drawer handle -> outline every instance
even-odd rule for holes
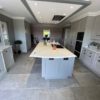
[[[54,60],[54,58],[49,58],[49,60]]]
[[[64,58],[63,60],[68,60],[68,58]]]
[[[89,57],[91,57],[90,55]]]
[[[7,52],[7,50],[4,51]]]

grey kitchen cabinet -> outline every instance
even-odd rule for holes
[[[96,40],[100,39],[100,16],[96,16],[95,19],[93,27],[92,35],[92,39],[98,39]]]
[[[94,65],[95,66],[94,70],[100,77],[100,54],[97,54],[96,57]]]
[[[8,48],[3,50],[3,54],[5,65],[8,71],[10,68],[14,63],[14,61],[12,49],[11,47]]]
[[[0,68],[2,69],[6,69],[7,72],[10,68],[11,68],[14,63],[13,53],[12,50],[12,46],[1,46],[0,49]]]
[[[45,72],[47,79],[48,77],[51,78],[56,78],[58,74],[58,70],[60,62],[60,59],[58,59],[50,58],[46,60],[46,66],[49,66],[47,67],[46,67],[45,71],[46,69],[46,74]]]
[[[81,62],[87,67],[91,70],[96,74],[99,76],[100,76],[100,53],[97,52],[89,49],[87,48],[83,48],[82,51],[80,58]]]
[[[69,48],[71,45],[73,50],[70,51],[75,51],[75,48],[77,36],[78,32],[84,32],[84,36],[82,44],[82,47],[88,46],[91,41],[91,36],[93,28],[94,20],[96,18],[90,16],[86,17],[82,19],[71,23],[71,29],[70,30],[69,43],[67,44]]]
[[[86,18],[79,20],[78,32],[85,32],[86,26],[87,18]]]
[[[72,77],[73,72],[74,62],[75,58],[71,57],[67,58],[43,58],[42,61],[42,77],[44,77],[46,79],[65,79],[69,77]]]
[[[7,71],[5,65],[3,57],[3,55],[0,51],[0,80],[6,72]]]

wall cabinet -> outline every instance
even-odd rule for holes
[[[93,39],[98,39],[96,40],[100,39],[100,16],[96,16],[95,19],[93,27],[92,38]]]
[[[80,58],[81,62],[91,70],[96,74],[99,76],[100,76],[100,53],[96,53],[96,52],[91,50],[87,48],[83,48],[82,51]]]

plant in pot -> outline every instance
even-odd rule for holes
[[[15,44],[16,52],[17,53],[21,54],[19,53],[21,53],[20,46],[22,43],[22,41],[21,40],[17,40],[13,43]]]

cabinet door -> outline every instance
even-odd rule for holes
[[[58,73],[60,74],[58,74],[60,78],[65,78],[72,77],[74,64],[74,59],[76,58],[62,58],[60,61],[60,65],[58,69]]]
[[[3,59],[2,53],[0,53],[0,73],[7,71],[6,70],[5,65]]]
[[[89,50],[86,50],[86,55],[85,62],[86,66],[92,69],[94,66],[93,67],[94,63],[94,58],[96,54],[93,52]]]
[[[45,69],[45,78],[48,79],[57,79],[58,77],[58,69],[60,65],[60,60],[59,59],[49,58],[50,59],[46,59],[46,63],[44,64],[46,64]]]
[[[11,67],[14,62],[12,49],[10,46],[9,48],[8,48],[3,51],[3,55],[6,67],[8,69]]]
[[[86,60],[85,56],[86,58],[86,49],[84,48],[82,48],[82,51],[80,56],[80,60],[84,63],[85,63],[85,58]]]
[[[92,39],[100,39],[100,16],[97,16],[95,19],[93,30],[92,37]]]
[[[100,55],[97,55],[96,60],[95,58],[95,63],[94,70],[98,76],[99,74],[100,76]]]
[[[84,18],[80,20],[79,23],[78,32],[84,32],[85,31],[86,23],[87,19],[85,18]]]

